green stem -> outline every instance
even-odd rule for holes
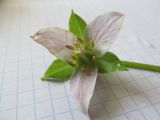
[[[140,69],[153,71],[160,72],[160,66],[147,64],[134,62],[128,61],[123,61],[122,59],[121,63],[130,68],[135,68]]]

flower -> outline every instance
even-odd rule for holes
[[[112,12],[99,16],[86,26],[84,36],[84,38],[80,38],[68,31],[60,28],[45,28],[39,31],[33,36],[32,35],[33,40],[34,40],[45,47],[52,53],[60,59],[68,61],[71,65],[76,66],[77,62],[81,64],[81,68],[79,65],[77,70],[70,79],[70,87],[71,93],[79,102],[84,113],[88,114],[88,109],[91,98],[92,97],[96,82],[98,72],[98,68],[97,67],[94,63],[95,58],[104,54],[108,51],[110,47],[115,40],[121,28],[124,17],[124,15],[118,12]]]

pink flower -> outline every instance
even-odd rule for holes
[[[116,12],[112,12],[99,16],[91,22],[91,23],[87,25],[85,33],[85,39],[92,41],[95,50],[99,51],[99,55],[100,53],[102,55],[108,51],[111,45],[115,40],[120,30],[124,18],[123,14]],[[73,53],[72,48],[65,47],[68,46],[74,46],[75,42],[79,39],[78,38],[68,31],[65,30],[60,28],[54,28],[56,27],[52,28],[47,28],[43,29],[38,32],[33,36],[32,37],[35,41],[41,44],[47,48],[50,52],[59,58],[65,60],[69,60]],[[98,72],[98,68],[95,66],[91,66],[78,70],[70,79],[70,83],[71,93],[79,102],[84,113],[88,114],[88,109],[90,101],[92,97],[96,82]]]

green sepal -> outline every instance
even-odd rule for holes
[[[59,59],[57,59],[53,61],[44,74],[44,76],[40,79],[48,81],[55,81],[59,82],[68,80],[72,75],[73,74],[75,70],[74,67],[70,66],[67,62]]]
[[[73,10],[72,11],[69,21],[69,31],[73,33],[73,34],[81,39],[84,39],[84,35],[87,24],[79,15],[75,14]]]
[[[106,52],[105,54],[97,58],[96,57],[95,63],[98,67],[98,72],[101,73],[107,73],[119,71],[126,71],[128,70],[127,67],[124,66],[121,62],[119,58],[114,54],[110,52]]]

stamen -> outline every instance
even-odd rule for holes
[[[83,40],[79,38],[78,37],[78,41],[83,42]]]
[[[65,45],[65,47],[71,50],[74,50],[74,47],[70,45]]]
[[[72,66],[73,67],[75,67],[75,64],[69,61],[68,60],[68,64]]]
[[[94,47],[94,42],[92,40],[92,47]]]

